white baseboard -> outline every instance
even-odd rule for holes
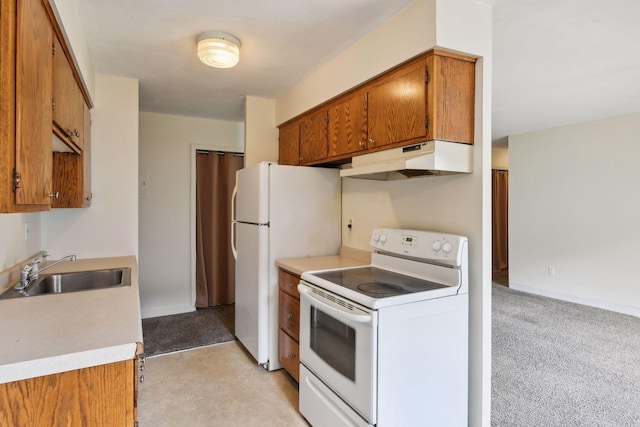
[[[141,316],[143,319],[163,316],[170,315],[186,313],[195,311],[195,307],[192,305],[187,306],[169,306],[159,307],[141,308]]]
[[[543,296],[584,305],[590,306],[633,316],[640,317],[640,308],[636,307],[618,304],[606,301],[592,299],[569,294],[531,287],[511,282],[509,284],[509,288],[520,291]]]

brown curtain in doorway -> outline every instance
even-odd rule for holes
[[[212,152],[198,152],[196,156],[196,307],[205,307],[233,303],[235,295],[235,261],[232,254],[230,245],[231,227],[231,199],[236,177],[236,171],[243,167],[243,157],[232,153]]]
[[[508,174],[508,170],[496,170],[495,168],[492,172],[492,244],[493,248],[492,259],[492,268],[494,274],[508,269]]]

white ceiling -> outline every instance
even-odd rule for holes
[[[140,80],[140,110],[237,121],[243,120],[243,98],[247,95],[266,97],[278,96],[407,5],[412,0],[328,0],[316,1],[282,0],[263,1],[251,0],[80,0],[78,7],[97,72],[136,78]],[[494,5],[493,138],[499,144],[507,135],[640,111],[640,0],[483,0]],[[194,53],[197,33],[223,30],[242,41],[240,64],[233,69],[215,69],[201,64]]]

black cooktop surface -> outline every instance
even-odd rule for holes
[[[356,269],[339,270],[312,274],[315,276],[339,285],[374,298],[381,298],[444,288],[448,286],[440,284],[404,275],[373,267],[354,268]]]

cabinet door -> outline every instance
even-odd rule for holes
[[[299,368],[300,364],[299,359],[299,344],[281,329],[278,330],[279,352],[279,359],[285,370],[299,383]]]
[[[475,61],[468,59],[462,59],[437,55],[432,55],[427,60],[427,73],[428,77],[427,90],[427,136],[429,140],[434,139],[473,144],[474,140],[475,71]]]
[[[90,207],[92,199],[91,180],[91,113],[89,107],[83,103],[83,149],[82,153],[83,165],[83,194],[82,207]]]
[[[332,107],[329,111],[329,125],[330,157],[339,156],[360,151],[366,150],[367,146],[367,93],[359,93],[345,101]]]
[[[15,189],[16,204],[50,205],[52,166],[51,134],[52,112],[51,108],[52,90],[52,54],[53,30],[41,0],[21,0],[19,4],[17,19],[16,62],[16,170],[20,175],[20,187]]]
[[[71,148],[75,151],[79,151],[83,149],[83,113],[84,99],[74,75],[70,64],[63,50],[57,37],[54,37],[53,88],[53,117],[54,129],[63,141],[70,143]]]
[[[299,340],[299,332],[300,302],[292,297],[288,294],[282,291],[279,294],[279,327],[286,332],[295,340]]]
[[[425,120],[426,116],[425,83],[426,67],[424,59],[400,69],[384,78],[380,83],[371,87],[368,93],[368,127],[369,149],[370,149],[426,136]]]
[[[298,122],[279,128],[279,156],[278,163],[282,165],[298,165],[299,163],[300,126]]]
[[[300,164],[310,164],[327,158],[328,154],[328,110],[322,110],[301,119],[300,126]]]

